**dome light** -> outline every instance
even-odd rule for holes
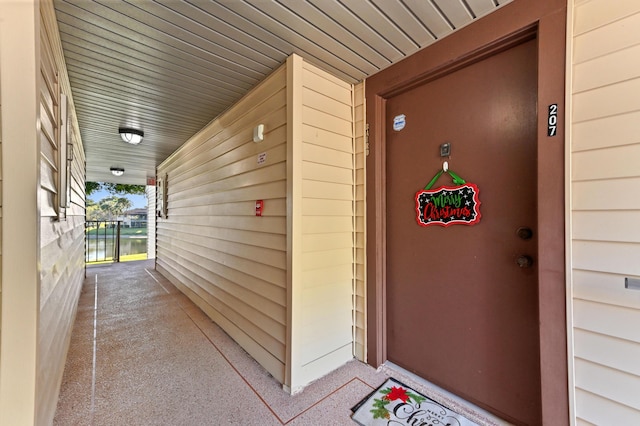
[[[124,169],[124,168],[115,167],[111,167],[110,170],[113,175],[118,177],[123,175],[125,170]]]
[[[121,137],[124,142],[135,145],[139,144],[142,140],[144,136],[144,132],[140,130],[131,128],[119,128],[119,132]]]

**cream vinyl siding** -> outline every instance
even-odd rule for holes
[[[355,234],[354,238],[355,250],[355,263],[354,278],[355,282],[354,303],[354,354],[357,359],[366,362],[366,290],[366,218],[365,214],[366,210],[365,200],[366,188],[366,134],[365,83],[363,82],[354,86],[354,117],[355,167]]]
[[[353,357],[354,233],[355,229],[353,88],[351,84],[342,81],[296,57],[291,57],[288,62],[291,79],[288,88],[291,92],[290,107],[292,162],[292,186],[300,188],[298,197],[294,190],[293,205],[298,204],[299,209],[294,208],[292,237],[297,244],[292,245],[292,266],[294,273],[291,284],[292,339],[291,388],[294,392],[311,381],[329,372]]]
[[[72,99],[67,77],[52,4],[46,1],[41,3],[42,24],[41,64],[43,83],[41,87],[42,98],[41,105],[42,136],[40,141],[41,153],[41,173],[40,202],[41,213],[39,243],[40,249],[40,304],[37,351],[36,418],[38,424],[49,424],[54,416],[71,333],[76,313],[77,303],[84,278],[84,240],[85,190],[84,153],[71,101],[69,104],[70,112],[69,141],[73,142],[73,161],[71,165],[70,182],[71,190],[69,207],[59,205],[58,193],[65,190],[59,188],[58,173],[66,173],[66,161],[57,162],[57,149],[60,143],[60,127],[61,119],[58,107],[61,92]],[[59,208],[63,210],[66,218],[61,220],[57,218]],[[53,91],[53,77],[57,74],[58,80]]]
[[[355,194],[353,100],[353,87],[294,56],[229,110],[209,124],[158,167],[157,178],[163,179],[167,198],[167,217],[157,217],[157,269],[193,300],[286,388],[293,392],[353,358],[353,341],[355,246]],[[253,143],[253,130],[259,123],[265,125],[264,141]],[[264,209],[261,218],[255,215],[256,200],[264,200]]]
[[[147,259],[155,259],[156,255],[156,240],[155,236],[156,218],[156,187],[153,185],[146,185],[145,192],[148,205],[147,208],[147,229],[155,231],[153,232],[149,232],[147,239]]]
[[[640,418],[640,290],[625,289],[625,277],[640,279],[640,156],[640,15],[640,3],[636,0],[593,0],[574,2],[572,43],[571,86],[572,113],[571,124],[571,233],[573,354],[575,391],[575,415],[577,424],[637,424]]]
[[[0,354],[0,425],[36,425],[36,369],[39,287],[39,276],[37,268],[39,258],[38,241],[39,222],[37,196],[40,184],[38,180],[40,163],[39,141],[40,135],[40,16],[38,4],[30,2],[4,2],[0,8],[0,90],[2,114],[2,267],[2,324]]]
[[[2,171],[2,123],[1,104],[0,106],[0,265],[3,265],[2,260],[2,223],[3,225],[2,216],[2,191],[3,187],[2,176],[3,176]],[[0,352],[1,354],[2,337],[1,333],[2,327],[2,321],[1,323],[2,315],[2,278],[1,267],[0,270]],[[0,89],[1,92],[1,86]]]
[[[183,291],[279,381],[284,381],[286,334],[286,67],[281,67],[233,107],[197,134],[158,167],[158,179],[166,177],[168,218],[157,218],[157,269]],[[254,127],[261,123],[265,126],[265,140],[258,144],[252,141]],[[264,213],[262,217],[255,217],[255,200],[264,200]],[[266,153],[264,164],[258,164],[258,154]]]

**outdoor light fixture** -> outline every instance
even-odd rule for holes
[[[122,176],[124,173],[124,168],[115,167],[111,167],[110,169],[111,173],[115,176]]]
[[[253,142],[258,143],[264,140],[264,124],[259,124],[254,128],[253,133]]]
[[[134,145],[138,144],[143,140],[144,132],[140,130],[131,128],[120,128],[118,130],[123,141]]]

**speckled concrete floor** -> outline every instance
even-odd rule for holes
[[[313,383],[294,396],[288,395],[272,377],[170,283],[154,270],[153,260],[87,268],[87,275],[79,305],[54,424],[61,425],[353,425],[350,408],[383,382],[388,376],[358,361],[352,361],[329,375]]]
[[[391,365],[384,365],[378,370],[355,360],[311,384],[298,394],[291,396],[254,360],[185,296],[155,270],[153,261],[140,261],[88,268],[75,322],[54,424],[59,425],[285,425],[356,425],[351,419],[351,408],[392,375],[422,393],[446,405],[481,425],[502,425],[506,424],[482,411]]]

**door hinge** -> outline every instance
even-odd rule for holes
[[[365,152],[366,156],[369,156],[370,151],[369,138],[369,123],[366,123],[365,132]]]

